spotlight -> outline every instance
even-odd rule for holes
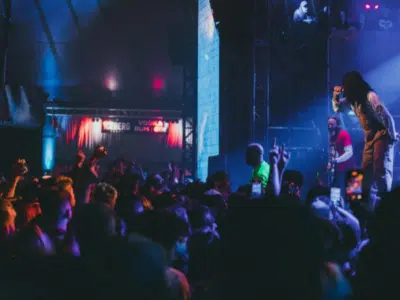
[[[374,7],[374,10],[378,10],[379,9],[379,5],[377,3]]]
[[[111,91],[115,91],[117,87],[117,83],[115,79],[112,78],[108,80],[107,85],[108,89]]]
[[[162,78],[157,76],[153,78],[152,86],[153,90],[160,91],[158,90],[163,90],[165,87],[165,80]]]
[[[365,4],[364,8],[366,9],[364,10],[370,10],[371,9],[371,5],[369,4]]]

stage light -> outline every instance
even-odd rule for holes
[[[374,10],[378,10],[379,9],[379,5],[375,5],[374,8]]]
[[[109,90],[114,92],[115,91],[118,89],[118,84],[117,80],[113,77],[108,77],[110,78],[106,79],[106,86]]]
[[[55,162],[55,154],[56,142],[54,137],[44,137],[43,142],[43,169],[46,171],[52,170],[54,168]]]
[[[371,5],[369,4],[365,4],[364,8],[366,9],[364,10],[370,10],[371,9]]]
[[[159,77],[155,77],[153,80],[152,84],[152,88],[155,90],[161,90],[165,88],[165,80]]]

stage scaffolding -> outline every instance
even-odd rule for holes
[[[270,16],[270,1],[266,0],[253,0],[253,9],[254,13],[253,22],[253,73],[254,71],[253,82],[252,109],[251,116],[251,139],[263,145],[267,144],[268,136],[269,114],[269,105],[270,97],[269,93],[270,85],[270,73],[271,69],[270,62],[271,57]]]
[[[197,95],[197,77],[198,29],[198,6],[197,1],[184,1],[184,16],[183,45],[184,49],[182,52],[184,56],[183,61],[183,88],[182,105],[183,127],[183,151],[182,156],[183,167],[188,170],[195,178],[197,175]]]
[[[175,110],[155,110],[133,109],[110,108],[92,107],[84,107],[64,106],[60,106],[50,103],[45,105],[45,112],[46,116],[88,116],[93,117],[124,118],[151,119],[156,119],[172,121],[177,121],[182,119],[182,112]]]
[[[279,137],[288,135],[291,142],[290,134],[295,134],[297,128],[311,132],[316,136],[321,136],[320,123],[312,119],[304,123],[298,123],[287,114],[284,119],[277,117],[280,113],[288,112],[292,109],[292,114],[297,115],[297,109],[287,105],[288,103],[301,101],[301,97],[296,89],[296,81],[303,79],[294,77],[292,68],[299,64],[298,58],[293,55],[295,42],[291,19],[292,17],[288,9],[287,1],[279,3],[273,0],[253,0],[253,87],[251,121],[251,139],[269,148],[272,136],[278,137],[280,143],[287,143]],[[317,101],[321,98],[328,97],[326,115],[328,116],[331,110],[330,95],[331,89],[329,81],[330,54],[329,49],[329,30],[326,34],[326,49],[326,59],[324,63],[324,74],[318,77],[322,82],[321,86],[316,86],[316,92],[308,98],[308,101]],[[292,143],[291,147],[296,149],[309,146]],[[279,86],[279,97],[275,94]],[[332,26],[328,25],[328,30]],[[317,63],[322,66],[322,62]]]

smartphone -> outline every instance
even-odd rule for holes
[[[362,171],[360,170],[352,170],[346,173],[346,200],[349,202],[360,202],[364,200],[363,191],[363,185],[364,175]]]
[[[262,184],[259,182],[256,182],[252,183],[252,193],[251,191],[252,197],[261,197],[263,193],[262,190],[263,192],[262,188]]]
[[[332,187],[330,190],[330,199],[335,206],[336,207],[340,207],[341,205],[341,189],[336,187]]]

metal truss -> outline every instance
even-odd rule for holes
[[[82,33],[82,29],[77,12],[76,11],[72,2],[72,0],[66,0],[66,3],[71,14],[71,16],[73,20],[75,26],[79,34],[81,34]]]
[[[64,107],[52,105],[45,105],[45,112],[47,116],[81,116],[96,117],[119,118],[137,118],[156,119],[172,121],[182,119],[182,112],[173,110],[150,110],[128,109],[107,108],[103,108],[77,107]]]
[[[34,0],[34,3],[38,12],[41,23],[42,26],[51,50],[56,62],[59,72],[62,65],[61,62],[62,60],[58,52],[54,38],[51,32],[50,27],[49,25],[40,0]]]
[[[196,125],[194,122],[193,118],[184,118],[183,121],[183,163],[187,170],[188,169],[194,176],[195,168],[197,163],[195,153],[196,153],[195,134],[194,136],[195,132]]]
[[[197,175],[197,126],[197,46],[197,40],[198,36],[197,32],[198,28],[198,5],[197,1],[184,1],[185,5],[184,22],[185,26],[184,31],[185,48],[184,52],[183,81],[182,114],[183,112],[183,146],[182,161],[183,167],[189,171],[194,177]]]
[[[253,6],[254,11],[253,18],[253,34],[254,38],[253,43],[253,68],[254,72],[253,87],[253,98],[252,125],[252,140],[265,145],[268,139],[267,130],[269,122],[269,89],[270,67],[270,58],[269,17],[268,0],[253,0]]]

